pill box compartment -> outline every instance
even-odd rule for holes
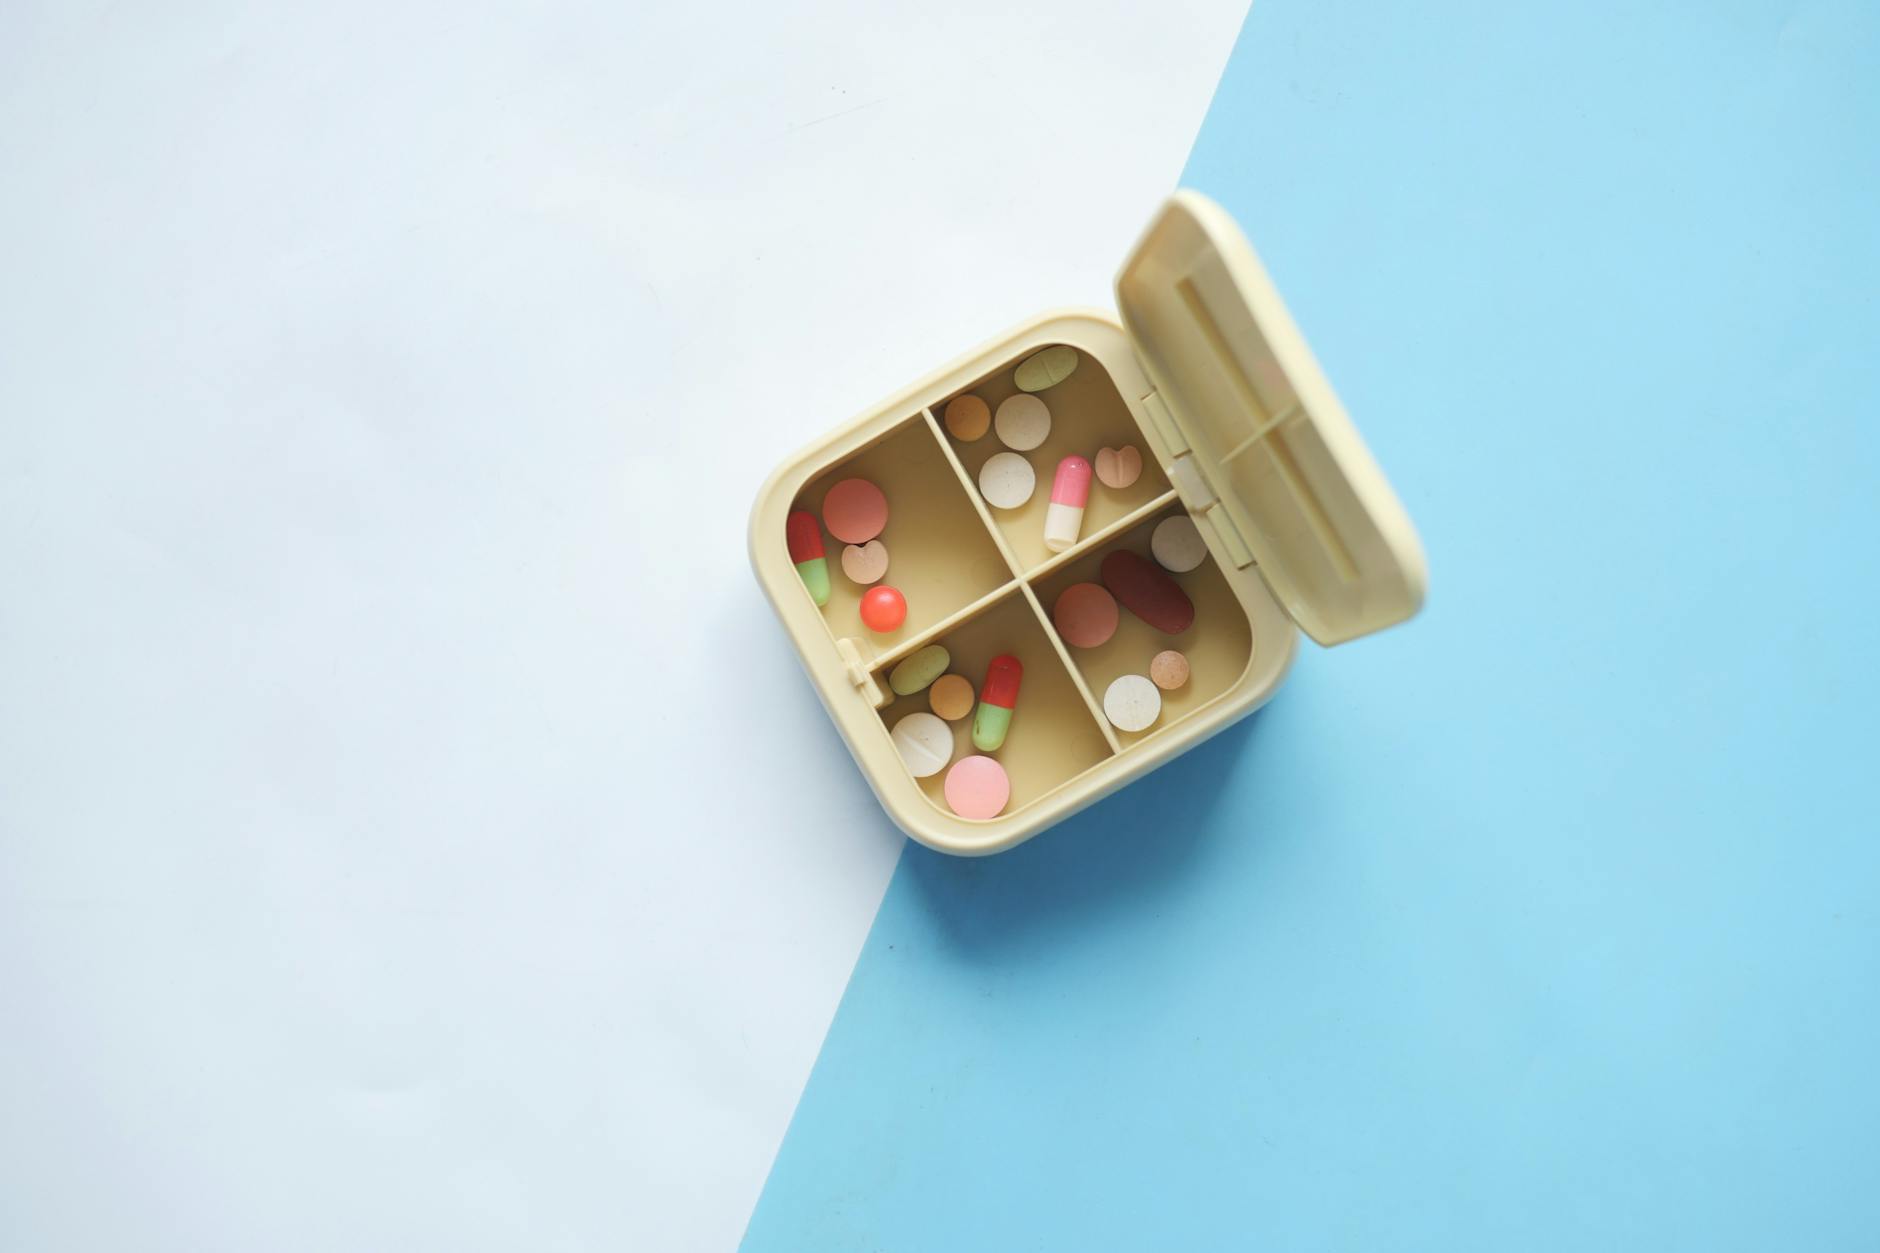
[[[1171,486],[1111,376],[1099,358],[1083,350],[1076,370],[1060,383],[1035,394],[1047,406],[1052,418],[1049,436],[1040,447],[1022,453],[1037,475],[1037,487],[1028,503],[1015,510],[987,509],[1022,572],[1031,574],[1059,556],[1044,545],[1043,526],[1056,467],[1062,458],[1076,453],[1095,463],[1100,448],[1133,445],[1142,457],[1142,475],[1126,489],[1111,489],[1092,479],[1081,535],[1091,536],[1168,496]],[[947,403],[957,394],[976,394],[995,414],[1000,403],[1019,392],[1013,376],[1021,357],[1009,360],[935,404],[932,411],[943,419]],[[992,430],[976,441],[964,442],[945,434],[976,495],[980,469],[991,456],[1008,450]]]
[[[932,640],[949,649],[949,673],[964,676],[978,693],[991,658],[1009,652],[1024,666],[1020,690],[1010,730],[1002,747],[988,755],[1000,762],[1012,785],[1006,813],[1015,813],[1109,758],[1111,746],[1025,593],[1016,588]],[[884,742],[899,719],[914,712],[931,712],[928,693],[924,691],[895,698],[879,711]],[[954,732],[954,762],[980,751],[971,744],[972,714],[949,725]],[[950,816],[943,795],[945,771],[916,781],[930,803]],[[887,680],[891,665],[883,663],[876,674],[883,697],[893,696]]]
[[[1194,603],[1194,623],[1179,635],[1167,635],[1119,605],[1118,629],[1108,642],[1091,649],[1066,648],[1072,662],[1099,706],[1111,682],[1125,675],[1148,675],[1153,656],[1169,648],[1182,652],[1190,664],[1190,680],[1180,689],[1162,692],[1162,714],[1155,724],[1141,733],[1111,729],[1123,750],[1166,733],[1234,689],[1249,672],[1257,645],[1250,620],[1223,571],[1211,555],[1193,571],[1168,575]],[[1125,548],[1153,563],[1150,540],[1157,522],[1184,513],[1179,503],[1167,505],[1108,542],[1087,550],[1034,585],[1043,611],[1049,616],[1060,593],[1075,583],[1102,584],[1100,565],[1109,553]]]
[[[868,587],[854,583],[842,570],[843,542],[822,531],[832,593],[821,614],[833,637],[854,639],[871,655],[892,651],[1006,585],[1012,577],[1008,565],[935,438],[924,415],[918,411],[878,439],[821,472],[797,494],[791,508],[809,511],[821,521],[823,499],[833,485],[852,476],[866,479],[883,490],[889,505],[888,522],[880,538],[889,553],[889,569],[881,582],[899,589],[907,600],[907,619],[897,632],[871,634],[860,621],[859,604]]]

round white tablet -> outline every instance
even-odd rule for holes
[[[1035,473],[1029,462],[1020,453],[1002,452],[991,456],[980,469],[978,479],[982,494],[991,506],[1001,509],[1015,509],[1025,504],[1033,494],[1036,482]]]
[[[1151,537],[1151,552],[1158,564],[1171,572],[1182,573],[1194,570],[1206,559],[1207,553],[1205,542],[1192,518],[1184,514],[1169,517],[1156,526]]]
[[[943,769],[951,759],[954,745],[953,731],[946,722],[932,713],[916,712],[905,716],[895,723],[891,733],[891,738],[905,765],[916,778],[930,777]]]
[[[1033,450],[1045,442],[1051,430],[1051,416],[1043,400],[1033,394],[1019,393],[999,404],[994,417],[994,429],[999,439],[1008,447],[1017,451]]]
[[[1115,727],[1126,732],[1141,732],[1152,726],[1159,717],[1162,703],[1160,691],[1149,678],[1139,675],[1125,675],[1112,682],[1105,693],[1103,703],[1106,716]]]

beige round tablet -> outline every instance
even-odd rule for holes
[[[1125,675],[1112,682],[1106,691],[1103,700],[1105,715],[1114,726],[1126,732],[1140,732],[1153,725],[1160,715],[1161,705],[1160,691],[1150,679],[1140,675]]]
[[[978,479],[982,494],[989,504],[998,509],[1015,509],[1025,504],[1032,496],[1036,485],[1035,473],[1029,462],[1020,454],[1013,452],[1001,452],[990,457],[980,469]]]
[[[961,720],[971,713],[975,704],[975,691],[969,679],[957,674],[946,674],[937,679],[928,690],[929,702],[934,714],[949,722]]]
[[[991,412],[987,403],[976,395],[964,394],[951,400],[944,411],[944,423],[950,435],[962,442],[973,442],[985,436],[991,422]]]
[[[1128,488],[1136,482],[1142,471],[1142,459],[1140,451],[1133,445],[1124,445],[1118,448],[1100,448],[1095,461],[1095,474],[1099,481],[1108,488],[1119,490]]]
[[[884,544],[877,538],[862,545],[850,545],[845,547],[841,556],[841,566],[844,573],[851,581],[859,585],[871,585],[884,577],[889,567],[889,554]]]
[[[1150,664],[1150,678],[1159,689],[1173,691],[1181,688],[1188,682],[1190,675],[1190,664],[1184,654],[1176,650],[1165,650],[1154,657]]]
[[[1206,546],[1192,518],[1186,515],[1175,515],[1164,520],[1155,527],[1151,537],[1151,552],[1158,564],[1171,572],[1180,573],[1191,571],[1200,566],[1207,556]]]
[[[954,741],[952,729],[940,718],[931,713],[916,712],[906,715],[896,722],[891,732],[891,738],[904,763],[915,778],[924,778],[936,774],[946,767],[952,756]]]
[[[1021,393],[1008,398],[999,405],[994,418],[994,428],[1001,442],[1015,451],[1029,451],[1043,444],[1051,431],[1051,416],[1044,402],[1035,395]]]

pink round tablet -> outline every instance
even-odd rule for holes
[[[852,478],[840,481],[830,488],[823,501],[823,522],[831,534],[845,544],[862,545],[879,536],[885,528],[888,518],[888,505],[884,494],[876,485],[864,479]]]
[[[960,817],[971,819],[987,819],[995,817],[1005,808],[1010,796],[1010,784],[1007,774],[997,761],[984,755],[972,755],[961,759],[948,770],[944,782],[944,794],[949,807]]]
[[[1053,622],[1062,638],[1070,645],[1077,648],[1095,648],[1107,642],[1116,632],[1119,622],[1119,610],[1115,598],[1102,585],[1091,583],[1077,583],[1066,588],[1057,598],[1053,607]]]

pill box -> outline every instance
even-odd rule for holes
[[[787,460],[760,489],[750,523],[752,567],[829,713],[888,813],[911,838],[946,852],[982,855],[1011,847],[1198,744],[1269,700],[1287,674],[1300,632],[1331,646],[1406,620],[1422,605],[1426,563],[1412,524],[1346,415],[1237,224],[1205,196],[1182,190],[1166,203],[1122,266],[1115,287],[1120,318],[1098,311],[1048,312],[979,347]],[[890,740],[890,728],[907,714],[928,709],[925,693],[896,696],[887,679],[896,663],[937,642],[975,688],[994,655],[1016,655],[1025,671],[1011,729],[997,758],[1011,781],[1008,804],[995,819],[966,820],[947,808],[942,773],[915,779]],[[1060,553],[1044,545],[1045,491],[1012,511],[989,508],[976,483],[980,465],[1004,448],[994,434],[962,442],[940,420],[950,399],[970,392],[994,409],[1016,392],[1015,369],[1042,348],[1074,347],[1080,363],[1071,376],[1041,392],[1053,419],[1045,444],[1025,453],[1046,485],[1061,457],[1132,444],[1142,451],[1142,473],[1124,489],[1092,488],[1077,543]],[[815,604],[786,551],[785,517],[796,508],[816,512],[831,485],[854,476],[876,483],[889,499],[887,580],[906,595],[906,621],[890,635],[871,634],[857,618],[862,588],[835,572],[827,604]],[[1125,612],[1113,637],[1091,649],[1073,649],[1053,630],[1050,609],[1067,586],[1098,581],[1104,556],[1124,548],[1148,557],[1156,523],[1186,512],[1206,541],[1207,559],[1174,577],[1195,605],[1194,624],[1174,637]],[[1152,658],[1178,648],[1190,666],[1186,683],[1162,694],[1160,719],[1142,732],[1119,731],[1104,715],[1103,694],[1119,676],[1148,673]],[[972,752],[967,722],[957,723],[956,759]]]

